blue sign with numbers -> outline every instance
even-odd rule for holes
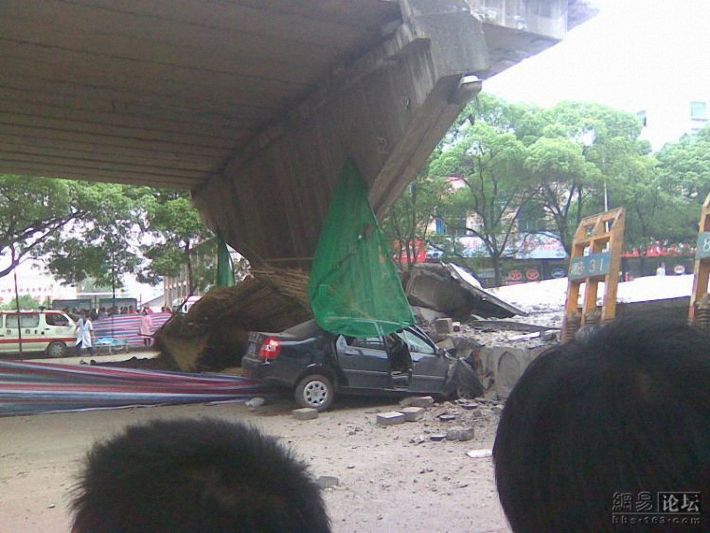
[[[587,278],[604,276],[609,273],[610,269],[611,256],[610,252],[588,254],[587,256],[571,258],[568,276],[570,280],[575,280]]]
[[[696,255],[696,259],[703,259],[710,258],[710,232],[701,232],[698,237]]]

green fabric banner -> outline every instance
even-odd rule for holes
[[[369,202],[367,186],[354,164],[348,161],[341,172],[340,182],[331,201],[330,208],[322,229],[314,259],[309,284],[309,297],[313,312],[320,327],[327,331],[355,337],[370,337],[388,334],[414,323],[414,318],[388,247]]]

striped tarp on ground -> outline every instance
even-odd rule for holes
[[[127,314],[125,315],[115,315],[99,319],[93,322],[96,339],[105,338],[112,338],[125,342],[128,347],[143,347],[145,338],[138,333],[142,314]],[[171,317],[171,313],[160,312],[150,314],[151,320],[151,333],[154,334]]]
[[[200,374],[76,365],[63,365],[51,363],[34,363],[18,361],[0,361],[0,416],[23,415],[50,412],[123,407],[135,405],[177,404],[237,400],[245,400],[257,394],[262,395],[269,392],[262,384],[242,377],[222,374]]]

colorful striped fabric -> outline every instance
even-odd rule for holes
[[[71,411],[146,405],[195,403],[236,400],[245,400],[257,394],[263,396],[270,391],[261,384],[243,377],[220,374],[197,374],[77,365],[63,365],[51,363],[34,363],[19,361],[0,361],[0,416],[22,415],[62,411]]]
[[[140,322],[142,315],[138,314],[128,314],[124,315],[114,315],[110,317],[101,318],[94,321],[94,332],[97,339],[104,338],[113,338],[126,343],[127,347],[140,347],[144,346],[143,337],[139,333]],[[172,315],[169,313],[162,312],[150,314],[151,320],[151,333],[154,334]]]

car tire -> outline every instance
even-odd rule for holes
[[[335,391],[334,386],[330,378],[320,374],[310,374],[301,379],[295,388],[294,395],[296,402],[300,407],[307,408],[314,408],[321,411],[327,410],[333,403],[335,395]]]
[[[46,352],[48,357],[56,358],[60,358],[65,356],[67,352],[67,347],[65,343],[61,342],[53,342],[48,345]]]

